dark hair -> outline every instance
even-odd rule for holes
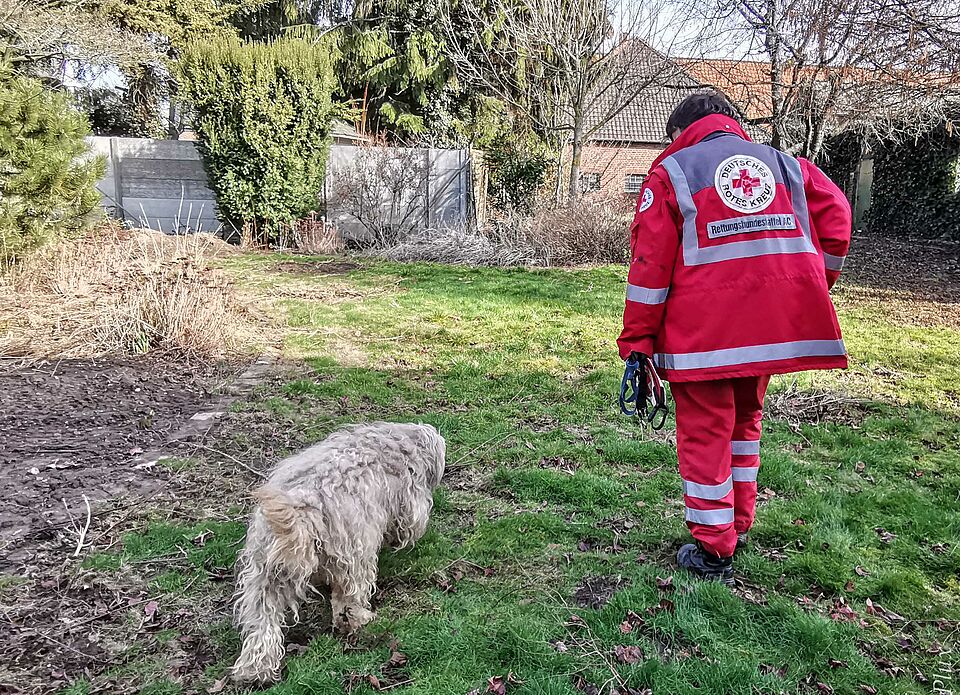
[[[714,114],[721,114],[737,120],[738,114],[733,105],[720,93],[711,90],[696,93],[686,97],[673,111],[667,120],[666,131],[669,138],[675,129],[683,130],[701,118]]]

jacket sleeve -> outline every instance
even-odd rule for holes
[[[622,333],[617,341],[621,358],[625,359],[634,351],[648,355],[652,354],[654,342],[663,320],[665,302],[669,291],[680,242],[680,216],[673,193],[662,171],[654,170],[642,189],[631,231],[631,260],[628,276]]]
[[[815,165],[804,159],[800,159],[804,182],[804,186],[813,232],[818,238],[823,255],[827,284],[831,288],[839,277],[850,243],[852,227],[852,215],[849,203],[843,192]]]

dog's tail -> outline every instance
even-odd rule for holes
[[[252,493],[259,503],[259,508],[275,540],[274,547],[282,564],[292,573],[308,575],[315,571],[318,563],[316,543],[317,535],[309,522],[310,515],[304,513],[305,503],[275,487],[263,485]]]

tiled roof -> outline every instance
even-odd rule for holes
[[[705,60],[677,59],[677,63],[702,85],[714,88],[724,94],[735,103],[747,119],[753,121],[769,118],[772,111],[770,64],[765,62],[742,60]]]
[[[666,122],[673,109],[683,98],[697,89],[699,84],[675,63],[641,41],[635,40],[623,45],[618,56],[622,62],[625,78],[621,89],[633,91],[642,86],[635,98],[589,136],[590,141],[601,142],[644,143],[663,144],[666,140]],[[603,120],[620,106],[622,96],[611,89],[604,94],[598,95],[590,106],[586,121],[589,132],[598,121]]]
[[[641,91],[626,107],[589,137],[591,141],[602,142],[645,143],[665,144],[667,140],[666,133],[666,123],[673,109],[688,95],[696,91],[696,87],[684,86],[650,86]],[[609,104],[598,104],[594,108],[600,113],[609,113]]]

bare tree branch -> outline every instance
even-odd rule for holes
[[[444,0],[441,18],[448,53],[460,80],[477,89],[496,96],[526,118],[542,134],[559,150],[569,144],[570,152],[567,197],[571,203],[579,196],[579,158],[585,144],[647,89],[656,89],[688,79],[666,56],[650,47],[651,40],[655,35],[663,46],[676,14],[674,0],[530,0],[521,4],[508,0]]]

